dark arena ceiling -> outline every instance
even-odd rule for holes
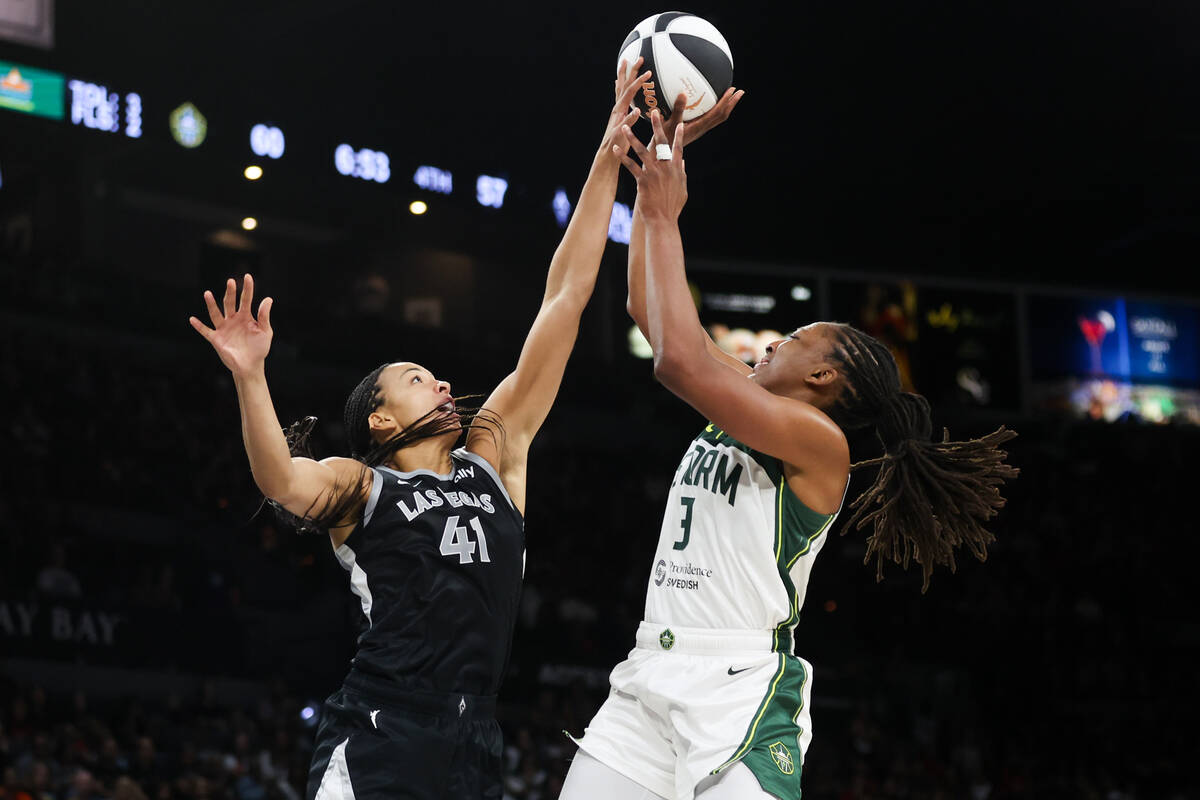
[[[717,24],[734,49],[735,84],[748,92],[731,122],[689,150],[690,201],[683,227],[688,253],[766,261],[794,261],[866,269],[1199,294],[1195,265],[1200,249],[1199,5],[1171,0],[1137,8],[1114,2],[905,3],[819,0],[801,3],[699,3],[686,8]],[[0,58],[138,88],[146,97],[191,98],[214,120],[283,119],[288,125],[289,146],[355,136],[385,143],[394,157],[529,176],[530,186],[579,185],[606,114],[617,47],[636,21],[663,8],[631,3],[396,3],[377,0],[169,3],[59,1],[56,47],[46,51],[0,42]],[[124,151],[103,155],[104,168],[134,173],[170,173],[148,158]],[[187,173],[188,189],[204,195],[212,170]],[[292,191],[291,201],[320,206]]]

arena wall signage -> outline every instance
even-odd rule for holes
[[[118,645],[119,632],[126,621],[125,615],[63,603],[28,601],[0,601],[0,641],[4,641],[4,652],[11,653],[21,650],[37,652],[65,646],[74,649],[81,646],[112,648]]]
[[[13,111],[60,120],[64,117],[65,78],[62,74],[21,65],[0,60],[0,107]]]

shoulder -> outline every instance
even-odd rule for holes
[[[339,483],[351,483],[356,481],[366,484],[372,481],[372,476],[376,473],[364,463],[355,459],[343,457],[329,457],[318,462],[323,466],[333,471]]]
[[[784,479],[794,495],[807,507],[821,514],[835,514],[842,504],[849,478],[850,460],[848,443],[843,431],[823,413],[814,407],[799,401],[792,401],[808,408],[797,411],[808,415],[815,413],[829,424],[816,427],[797,428],[796,436],[808,439],[804,446],[780,447],[781,452],[796,451],[804,453],[805,461],[801,465],[778,455],[754,448],[710,424],[697,438],[716,446],[721,445],[742,451],[768,474],[773,483]],[[814,442],[820,436],[824,441]]]
[[[490,481],[499,490],[510,507],[519,514],[522,514],[522,509],[510,488],[509,484],[513,482],[513,476],[509,475],[507,481],[489,460],[480,454],[464,447],[458,449],[453,452],[454,457],[461,462],[476,467],[479,473],[476,477]]]

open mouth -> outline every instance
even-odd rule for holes
[[[458,417],[455,406],[454,401],[450,400],[437,407],[438,411],[444,414],[451,414]]]

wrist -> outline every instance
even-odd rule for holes
[[[668,228],[676,226],[678,222],[679,212],[672,213],[666,210],[643,208],[641,212],[642,219],[647,229],[655,229]]]
[[[265,384],[265,361],[263,361],[243,369],[232,371],[235,387],[241,389],[242,387],[260,383]]]
[[[605,166],[614,166],[619,167],[621,162],[619,156],[613,152],[613,147],[615,143],[612,136],[606,135],[602,141],[594,157],[593,164],[594,167]]]

